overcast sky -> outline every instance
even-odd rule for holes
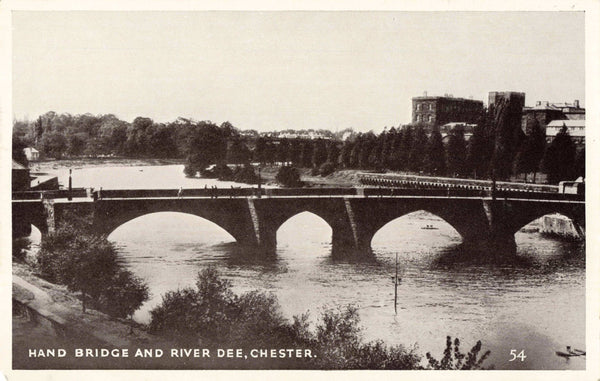
[[[34,118],[47,111],[102,114],[112,113],[129,122],[138,116],[148,116],[159,122],[171,121],[180,116],[219,123],[229,121],[239,128],[260,130],[316,128],[340,129],[351,127],[363,131],[407,123],[411,121],[411,98],[427,91],[429,95],[450,94],[487,101],[488,91],[518,91],[526,93],[526,105],[532,105],[538,100],[561,102],[578,99],[585,105],[584,48],[584,12],[433,12],[429,13],[385,12],[14,12],[13,17],[13,113],[15,118]]]

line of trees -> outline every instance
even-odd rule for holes
[[[157,123],[148,118],[140,117],[129,123],[120,120],[111,114],[95,116],[88,114],[78,115],[46,113],[32,122],[15,121],[13,133],[13,155],[22,161],[22,148],[28,145],[37,147],[45,157],[60,158],[86,155],[91,156],[109,155],[140,158],[171,158],[186,159],[185,174],[194,177],[212,164],[245,164],[259,162],[264,164],[283,163],[300,168],[312,168],[315,174],[328,174],[337,169],[391,170],[445,176],[488,178],[493,174],[499,179],[507,179],[514,175],[533,174],[533,181],[539,171],[545,172],[550,183],[585,176],[585,150],[577,150],[565,127],[550,144],[546,143],[545,132],[537,120],[533,120],[526,136],[507,113],[512,112],[509,104],[500,103],[489,112],[482,115],[468,142],[460,128],[455,128],[444,140],[439,129],[416,125],[387,128],[380,134],[368,133],[348,134],[346,141],[319,139],[284,139],[261,136],[248,138],[228,122],[217,125],[209,121],[196,121],[180,118],[170,123]]]

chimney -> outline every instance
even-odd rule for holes
[[[574,103],[575,108],[579,108],[580,107],[579,104],[579,100],[575,100]]]
[[[427,97],[427,91],[424,91],[423,94],[424,97]]]
[[[544,101],[544,106],[549,107],[549,101]]]
[[[536,101],[536,106],[541,106],[541,101]]]

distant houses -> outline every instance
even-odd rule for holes
[[[23,149],[24,153],[29,161],[36,161],[40,159],[40,154],[38,150],[32,147],[28,147]]]

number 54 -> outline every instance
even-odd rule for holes
[[[509,359],[509,362],[516,360],[517,358],[521,360],[522,362],[525,361],[526,357],[527,357],[524,352],[524,350],[522,350],[517,354],[516,352],[518,351],[515,349],[511,349],[510,354],[512,357],[513,358]]]

